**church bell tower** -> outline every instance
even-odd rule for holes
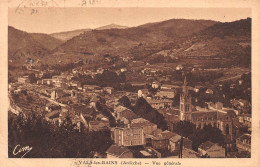
[[[180,99],[180,113],[179,118],[180,116],[180,121],[191,121],[191,116],[192,108],[191,101],[191,97],[188,93],[187,83],[186,79],[186,75],[185,77],[183,87],[182,94],[181,92]]]

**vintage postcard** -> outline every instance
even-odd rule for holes
[[[1,157],[0,166],[18,166],[69,166],[73,167],[116,166],[229,166],[260,166],[259,153],[259,85],[259,26],[259,1],[207,1],[162,1],[80,0],[9,0],[1,4],[1,30],[1,57],[1,128],[0,135]]]

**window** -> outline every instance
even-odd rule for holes
[[[201,122],[198,127],[201,129]]]

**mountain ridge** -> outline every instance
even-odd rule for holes
[[[74,37],[61,45],[55,49],[55,51],[62,52],[85,52],[98,54],[100,55],[108,53],[109,54],[126,54],[131,55],[131,52],[138,52],[138,46],[143,47],[146,45],[140,46],[143,44],[147,44],[154,43],[155,46],[159,42],[177,41],[184,37],[194,34],[207,27],[217,23],[213,21],[207,20],[192,20],[192,21],[185,19],[173,19],[157,23],[153,23],[149,26],[145,25],[141,25],[137,27],[132,27],[125,29],[117,29],[95,30],[89,31]],[[118,53],[113,51],[118,50]]]
[[[78,35],[71,38],[64,42],[59,44],[54,47],[50,48],[42,44],[43,41],[37,40],[37,36],[47,36],[43,34],[37,35],[19,31],[20,33],[12,35],[27,41],[29,45],[29,48],[37,50],[44,50],[45,54],[46,63],[54,63],[63,60],[68,60],[66,62],[72,61],[81,57],[85,57],[87,55],[102,56],[106,54],[113,56],[131,57],[136,60],[142,60],[154,56],[160,56],[162,52],[168,51],[167,55],[181,57],[216,56],[222,58],[231,58],[238,55],[241,57],[249,54],[248,46],[251,46],[251,18],[243,19],[232,22],[218,22],[210,20],[200,20],[174,19],[153,23],[149,23],[135,27],[116,29],[111,28],[100,30],[95,29],[82,32]],[[14,42],[9,44],[9,53],[16,49],[17,50],[21,49],[20,45]],[[14,41],[15,37],[11,37],[9,41]],[[27,37],[20,34],[29,34]],[[49,61],[54,59],[58,60],[56,61]]]

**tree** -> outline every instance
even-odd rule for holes
[[[128,97],[127,96],[122,96],[118,101],[118,102],[122,103],[124,107],[132,109],[130,108],[132,108],[131,103]]]
[[[195,127],[196,126],[192,123],[188,121],[180,121],[176,123],[174,123],[173,127],[173,131],[185,137],[190,137],[191,135],[192,134],[193,134]]]
[[[197,128],[199,129],[194,129],[193,133],[189,135],[189,137],[192,141],[192,146],[193,150],[197,151],[199,145],[207,141],[210,141],[214,143],[218,143],[219,145],[223,145],[225,141],[224,135],[222,133],[217,127],[213,127],[210,125],[206,125],[202,128],[204,129]]]
[[[28,77],[30,81],[30,83],[36,83],[37,82],[37,78],[36,78],[34,73],[30,73],[28,76]]]
[[[10,158],[18,158],[22,156],[21,154],[13,155],[13,150],[18,143],[22,146],[29,146],[33,148],[28,154],[26,154],[25,158],[87,158],[85,157],[92,158],[94,154],[94,152],[98,152],[104,154],[106,149],[113,143],[110,137],[110,131],[106,130],[95,132],[84,132],[86,131],[79,132],[74,129],[75,125],[72,124],[71,118],[67,116],[62,126],[60,127],[53,124],[45,120],[44,117],[38,117],[34,114],[25,116],[21,114],[17,116],[9,112],[8,123],[8,152]]]
[[[166,130],[167,128],[167,123],[164,118],[162,114],[160,114],[157,110],[153,109],[150,105],[145,99],[141,97],[141,98],[138,99],[134,107],[133,106],[133,111],[137,114],[153,123],[157,124],[160,129]]]
[[[109,108],[104,104],[103,104],[98,101],[96,105],[98,111],[102,111],[101,112],[104,116],[108,117],[109,121],[111,127],[115,127],[116,126],[116,122],[114,117],[113,116],[111,112],[115,112],[113,110]]]

